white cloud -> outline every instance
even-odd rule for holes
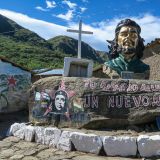
[[[0,9],[0,14],[1,14],[13,20],[19,24],[20,25],[30,30],[35,32],[42,37],[46,39],[52,38],[59,35],[66,35],[77,39],[79,34],[67,32],[67,28],[78,29],[78,24],[69,22],[68,26],[63,26],[52,23],[51,23],[44,21],[35,19],[23,14],[14,12],[8,10]],[[83,23],[82,28],[82,30],[87,31],[92,31],[94,35],[87,35],[83,34],[82,36],[82,40],[87,43],[91,45],[94,48],[98,50],[104,50],[104,51],[108,50],[106,40],[112,40],[114,37],[114,31],[117,24],[121,19],[120,18],[116,18],[111,20],[98,22],[99,23],[94,23],[94,27],[93,25],[87,25]],[[146,40],[145,44],[156,38],[160,37],[160,17],[158,17],[148,14],[146,14],[140,17],[123,17],[123,19],[126,18],[130,18],[134,20],[140,25],[142,30],[141,37],[142,37]]]
[[[44,12],[48,11],[48,10],[41,7],[42,6],[38,6],[34,8],[38,9],[36,10],[44,11]]]
[[[73,10],[68,10],[66,14],[63,14],[53,15],[64,20],[69,21],[73,18]]]
[[[87,0],[82,0],[82,2],[86,3],[90,2]]]
[[[77,5],[76,3],[73,3],[68,0],[63,0],[62,3],[63,4],[69,5],[67,6],[71,9],[75,9]]]
[[[54,1],[50,1],[46,0],[47,8],[55,8],[56,6],[56,2]]]
[[[85,11],[88,9],[84,7],[80,7],[81,13],[85,12]]]

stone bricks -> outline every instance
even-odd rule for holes
[[[104,136],[106,137],[102,137],[103,141],[103,143],[104,149],[107,155],[112,156],[135,156],[137,152],[137,149],[136,138],[132,137],[124,136],[119,137],[117,136]]]
[[[15,134],[15,132],[19,130],[20,128],[25,126],[25,124],[23,123],[15,123],[11,125],[8,131],[7,136],[11,136]]]
[[[138,150],[141,156],[144,157],[159,156],[160,156],[160,135],[155,135],[151,136],[145,135],[140,135],[137,139],[138,146]]]
[[[38,126],[36,127],[35,128],[35,142],[37,143],[44,144],[44,132],[45,128],[44,127],[40,127]]]
[[[32,142],[34,139],[35,134],[35,130],[33,126],[27,126],[25,129],[25,140],[28,141]]]
[[[71,151],[72,150],[71,141],[71,132],[67,131],[63,131],[57,144],[57,148],[65,151]]]
[[[77,132],[73,132],[71,135],[71,140],[74,145],[76,149],[76,150],[84,152],[88,152],[98,154],[100,151],[102,147],[102,142],[100,137],[96,135],[92,134],[86,134]]]
[[[49,127],[51,128],[45,128],[44,133],[44,144],[55,147],[57,144],[59,140],[61,134],[61,130],[57,128],[53,128]]]

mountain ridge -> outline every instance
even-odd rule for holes
[[[59,35],[61,36],[54,37],[48,40],[46,40],[41,37],[37,34],[27,29],[26,29],[19,25],[15,22],[1,15],[0,16],[0,22],[1,20],[0,29],[0,55],[5,57],[12,61],[30,69],[45,68],[62,68],[63,66],[63,61],[64,57],[69,57],[67,56],[76,57],[77,55],[78,41],[75,39],[70,37],[64,36]],[[82,58],[92,59],[94,62],[99,63],[103,63],[104,61],[103,56],[99,54],[99,53],[86,43],[82,41]]]

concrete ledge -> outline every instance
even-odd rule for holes
[[[145,135],[140,135],[137,139],[138,146],[138,150],[141,156],[144,157],[160,156],[160,135],[155,135],[151,136]]]
[[[102,147],[102,142],[100,137],[96,135],[92,134],[86,134],[77,132],[73,132],[71,135],[71,141],[74,145],[76,149],[76,150],[84,152],[94,153],[95,154],[99,154],[100,151]]]
[[[136,139],[135,137],[123,136],[104,136],[106,137],[102,137],[103,141],[103,143],[104,149],[107,155],[112,156],[125,156],[123,157],[130,156],[136,156],[137,152],[137,148]]]
[[[54,127],[50,127],[28,126],[23,123],[19,124],[20,123],[14,123],[10,128],[8,132],[9,137],[10,136],[14,136],[18,137],[27,141],[32,141],[37,143],[49,145],[49,146],[58,148],[58,149],[66,151],[73,151],[71,150],[75,149],[78,151],[87,152],[97,154],[99,154],[102,148],[104,148],[104,152],[105,150],[107,156],[118,156],[127,157],[131,156],[138,157],[137,151],[139,151],[141,157],[147,157],[160,156],[160,135],[155,135],[151,136],[147,135],[141,135],[137,137],[127,136],[100,136],[93,134],[87,134],[78,132],[68,131],[63,131],[59,129]]]

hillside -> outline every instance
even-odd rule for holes
[[[3,56],[14,62],[19,64],[30,69],[45,68],[59,68],[63,67],[63,60],[65,56],[72,56],[76,57],[77,55],[77,40],[74,39],[69,37],[63,36],[61,36],[55,37],[49,40],[48,41],[42,38],[35,33],[22,27],[13,21],[1,15],[0,16],[0,56]],[[92,59],[94,62],[103,63],[103,56],[100,56],[100,54],[87,44],[83,42],[82,43],[82,57],[85,58]]]

